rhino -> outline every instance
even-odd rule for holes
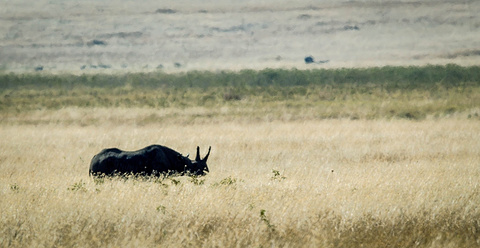
[[[124,176],[128,175],[143,176],[151,176],[170,175],[175,174],[201,176],[205,175],[209,170],[206,162],[210,154],[211,147],[209,147],[208,152],[202,160],[200,157],[200,149],[197,145],[197,153],[194,161],[172,149],[161,145],[151,145],[142,149],[134,151],[124,151],[117,148],[109,148],[103,150],[92,158],[89,170],[90,176]]]

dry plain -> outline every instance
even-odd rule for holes
[[[3,125],[1,131],[1,157],[0,204],[1,216],[0,243],[2,247],[162,247],[166,246],[225,247],[357,247],[363,245],[369,247],[479,247],[480,191],[480,127],[477,120],[446,119],[440,120],[332,120],[297,122],[259,122],[250,124],[231,122],[184,125],[118,125],[114,123],[87,126],[55,124],[27,125]],[[153,143],[166,144],[184,153],[193,153],[197,144],[205,151],[210,144],[213,150],[209,160],[211,173],[203,178],[178,177],[160,180],[92,180],[87,173],[90,158],[103,147],[119,147],[132,150]]]
[[[134,89],[134,83],[110,89],[71,85],[55,88],[45,83],[45,91],[31,83],[21,87],[11,86],[2,73],[0,108],[0,247],[480,247],[480,109],[478,80],[455,85],[439,81],[431,88],[387,91],[370,86],[355,92],[357,84],[328,93],[333,86],[291,87],[294,97],[279,87],[252,88],[237,99],[224,103],[230,88],[186,89]],[[44,80],[52,74],[76,74],[102,75],[106,74],[159,71],[173,73],[196,70],[212,71],[275,68],[296,68],[301,69],[440,64],[479,65],[480,1],[474,1],[265,1],[103,1],[0,1],[0,72]],[[203,178],[180,177],[167,178],[94,180],[88,176],[88,166],[93,155],[107,146],[135,150],[154,143],[164,144],[192,157],[198,144],[204,153],[212,145],[212,153],[209,159],[210,174]],[[323,64],[303,64],[306,55],[330,62]],[[199,106],[187,101],[190,97],[205,105]]]
[[[453,63],[463,65],[477,65],[480,57],[480,1],[432,0],[408,1],[366,0],[356,1],[310,0],[220,1],[216,0],[146,1],[115,0],[111,1],[88,1],[41,0],[37,1],[20,0],[16,1],[0,1],[0,70],[19,72],[31,72],[39,66],[46,72],[62,72],[83,73],[149,71],[160,70],[168,72],[195,70],[228,70],[274,68],[296,68],[300,69],[379,66],[392,65],[416,65]],[[303,58],[310,54],[317,60],[329,60],[329,63],[304,65]]]

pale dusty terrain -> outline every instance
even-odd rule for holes
[[[43,67],[43,71],[80,73],[148,71],[159,70],[170,72],[190,70],[226,70],[276,68],[323,68],[437,64],[454,63],[464,65],[479,65],[480,58],[480,1],[433,0],[413,1],[334,1],[330,0],[312,1],[308,0],[294,1],[219,1],[215,0],[197,1],[80,1],[47,0],[33,1],[24,0],[12,1],[1,0],[0,5],[0,71],[31,72],[38,67]],[[328,59],[328,63],[306,65],[303,60],[308,55],[314,56],[317,61]]]

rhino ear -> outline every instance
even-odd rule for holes
[[[197,147],[197,151],[195,159],[196,161],[200,161],[201,160],[200,157],[200,149],[198,145]]]
[[[206,162],[210,154],[211,148],[211,146],[210,145],[207,155],[203,158],[204,159],[202,160]]]

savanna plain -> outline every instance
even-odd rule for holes
[[[194,72],[177,74],[137,73],[118,75],[1,74],[0,131],[0,247],[480,247],[480,86],[479,67],[448,66],[390,67],[363,69],[295,70],[268,70],[214,73]],[[117,147],[127,150],[135,150],[154,143],[166,145],[192,157],[198,144],[203,156],[211,145],[212,151],[208,161],[210,173],[205,177],[117,178],[94,179],[88,176],[89,160],[104,147]]]
[[[272,0],[257,1],[215,0],[113,1],[15,0],[0,3],[0,247],[480,247],[480,14],[480,1],[447,0],[396,1]],[[204,177],[116,178],[95,179],[88,175],[89,162],[95,154],[108,146],[133,151],[151,144],[165,145],[193,158],[198,145],[202,156],[212,147],[208,163],[210,173]],[[318,63],[304,64],[304,57],[312,55]]]

